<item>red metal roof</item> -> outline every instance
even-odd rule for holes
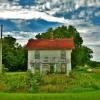
[[[62,49],[73,49],[74,47],[74,43],[73,38],[68,39],[64,38],[66,39],[42,39],[32,40],[32,39],[28,41],[27,46],[28,49],[40,50],[44,50],[51,49],[49,50]]]

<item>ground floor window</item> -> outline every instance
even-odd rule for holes
[[[52,73],[50,74],[55,73],[60,73],[65,74],[66,73],[66,69],[67,65],[65,64],[42,64],[42,69],[43,71],[41,72],[48,73]]]
[[[46,64],[34,63],[32,67],[36,68],[35,69],[35,72],[40,72],[41,71],[41,73],[46,74],[50,74],[55,73],[62,74],[60,73],[65,74],[67,70],[67,64],[63,63],[53,64],[48,63],[50,64]],[[42,69],[43,70],[41,70],[41,69]]]

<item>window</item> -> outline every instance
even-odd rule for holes
[[[40,53],[37,49],[37,51],[35,51],[35,59],[40,59]]]
[[[61,57],[60,61],[62,62],[66,62],[66,52],[67,51],[63,50],[61,52]]]
[[[48,57],[44,57],[44,61],[43,59],[44,62],[48,62],[49,58],[48,60]]]
[[[66,52],[67,51],[63,50],[61,52],[61,59],[65,59],[66,57]]]

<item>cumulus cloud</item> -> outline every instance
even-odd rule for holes
[[[23,45],[27,44],[28,40],[31,38],[35,39],[35,36],[39,33],[31,32],[25,32],[21,31],[21,32],[14,31],[12,32],[5,32],[3,33],[3,37],[5,37],[9,35],[14,37],[15,39],[16,37],[17,42],[23,46]]]
[[[100,11],[99,11],[95,13],[95,16],[100,16]]]
[[[99,34],[100,27],[99,26],[91,25],[93,24],[88,24],[88,26],[83,26],[85,27],[81,26],[77,26],[77,30],[81,33],[81,37],[82,36],[84,41],[84,45],[100,45],[100,32]]]
[[[95,0],[96,1],[92,0],[62,0],[64,1],[60,0],[39,0],[35,1],[39,4],[33,5],[28,7],[28,4],[26,8],[29,8],[27,9],[23,9],[23,7],[17,2],[21,0],[14,0],[11,2],[8,0],[0,0],[0,19],[39,19],[37,18],[45,19],[45,20],[54,22],[67,23],[67,19],[66,21],[63,17],[61,18],[55,17],[51,15],[55,14],[57,12],[66,11],[68,12],[73,10],[77,8],[77,9],[82,6],[89,6],[89,4],[93,4],[92,5],[97,7],[100,3],[99,1],[100,1],[100,0]],[[85,16],[85,12],[83,10],[81,13],[80,11],[79,17]],[[89,10],[88,12],[90,12]],[[74,7],[76,8],[73,8]]]
[[[42,19],[52,22],[56,22],[65,23],[68,21],[66,20],[62,17],[63,18],[54,17],[45,13],[46,12],[41,12],[34,10],[20,9],[22,10],[15,10],[7,11],[3,11],[3,14],[1,10],[0,12],[0,19],[27,19],[25,20],[32,19],[40,19],[38,18]]]
[[[89,48],[93,50],[93,59],[91,60],[100,61],[100,56],[99,58],[100,52],[100,45],[88,45]]]
[[[83,39],[84,43],[83,44],[87,46],[91,49],[93,50],[93,59],[91,60],[100,61],[100,56],[99,58],[100,52],[100,31],[99,33],[100,29],[100,26],[93,25],[88,23],[88,25],[86,26],[80,26],[82,25],[78,26],[77,27],[77,28],[81,35]]]

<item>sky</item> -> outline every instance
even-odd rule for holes
[[[72,25],[79,31],[82,38],[83,38],[84,44],[85,45],[92,49],[94,53],[93,54],[93,60],[98,61],[100,61],[100,0],[0,0],[0,24],[2,24],[4,25],[3,36],[11,35],[12,36],[16,38],[19,43],[23,45],[27,43],[28,39],[33,38],[34,38],[36,34],[41,33],[47,31],[47,29],[52,27],[53,28],[63,25],[69,26],[67,25]]]

